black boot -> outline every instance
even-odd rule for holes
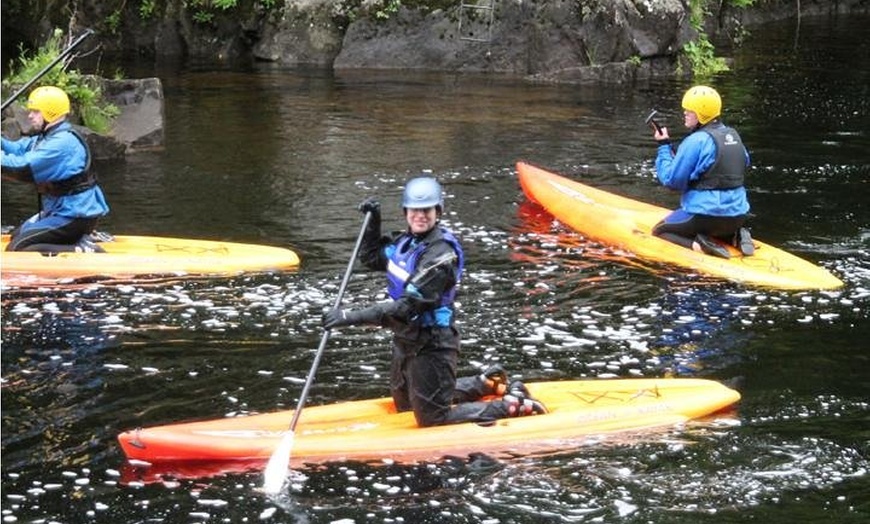
[[[734,246],[739,249],[744,256],[753,256],[755,249],[753,241],[751,237],[749,229],[741,227],[735,234],[733,242]]]
[[[484,385],[484,394],[488,395],[503,396],[507,390],[508,377],[503,367],[499,364],[495,364],[484,370],[479,377]]]
[[[526,386],[521,381],[515,381],[510,384],[508,393],[502,398],[508,405],[509,416],[516,417],[530,415],[545,414],[549,412],[542,403],[532,398]]]
[[[701,234],[696,234],[692,247],[694,251],[702,252],[706,254],[726,259],[730,259],[730,255],[727,249],[705,235]]]
[[[74,251],[80,253],[105,253],[105,251],[102,247],[95,243],[90,239],[88,235],[85,235],[75,244]]]

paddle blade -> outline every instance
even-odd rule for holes
[[[268,494],[276,494],[280,492],[289,473],[289,464],[294,440],[295,432],[291,430],[287,432],[271,456],[267,464],[264,475],[263,491]]]

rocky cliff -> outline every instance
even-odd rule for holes
[[[618,81],[687,71],[680,49],[698,35],[691,24],[688,0],[240,0],[231,8],[220,9],[207,0],[131,0],[118,4],[93,0],[50,0],[43,2],[4,0],[2,17],[5,58],[17,50],[9,38],[37,44],[50,27],[94,27],[104,52],[132,53],[153,57],[179,56],[203,60],[224,61],[245,58],[287,65],[310,65],[339,68],[402,68],[453,71],[513,73],[551,81]],[[743,27],[773,19],[833,13],[868,12],[870,0],[756,0],[750,8],[735,8],[729,1],[709,0],[702,28],[713,40],[725,41]]]

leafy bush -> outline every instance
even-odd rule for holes
[[[698,33],[697,39],[684,45],[683,51],[690,63],[694,74],[698,76],[709,76],[730,69],[723,58],[715,56],[715,47],[710,41],[704,29],[704,23],[707,17],[711,14],[708,9],[709,0],[689,0],[689,23]],[[729,4],[739,8],[745,8],[752,5],[756,0],[728,0]]]
[[[723,58],[715,56],[715,49],[712,43],[707,39],[706,35],[701,34],[697,41],[690,42],[684,45],[683,50],[691,65],[695,75],[703,77],[710,76],[716,73],[730,70]]]
[[[90,81],[77,70],[69,69],[69,62],[61,61],[44,74],[32,87],[34,89],[39,86],[52,85],[63,89],[69,96],[73,105],[72,109],[80,115],[85,126],[99,133],[107,133],[111,128],[112,121],[120,112],[118,108],[104,99],[100,87],[96,82]],[[10,65],[10,73],[2,82],[3,92],[12,91],[25,84],[35,77],[38,73],[61,55],[64,50],[63,41],[63,32],[57,28],[46,42],[31,57],[22,49],[17,69],[14,63]]]

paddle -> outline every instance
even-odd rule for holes
[[[86,29],[85,32],[69,45],[61,54],[48,64],[41,70],[29,81],[9,98],[9,99],[2,103],[2,107],[0,111],[4,110],[22,94],[59,62],[64,59],[82,42],[94,32],[90,29]]]
[[[330,334],[331,329],[325,329],[301,393],[288,430],[268,461],[264,474],[263,491],[269,494],[277,494],[283,486],[288,474],[290,458],[294,441],[296,426],[303,408]],[[371,218],[371,210],[365,214],[363,223],[338,292],[333,308],[338,308],[341,304],[342,299],[352,272],[353,266],[358,254],[365,231]]]

